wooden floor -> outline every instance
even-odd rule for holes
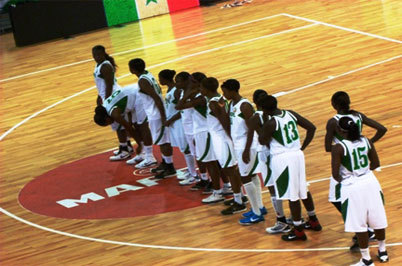
[[[60,40],[16,49],[11,35],[0,35],[0,135],[0,163],[1,171],[0,194],[0,265],[36,265],[332,265],[348,265],[359,260],[359,254],[352,254],[347,250],[351,235],[344,233],[340,215],[327,201],[328,181],[314,182],[310,187],[316,203],[316,211],[325,229],[320,233],[308,233],[309,239],[306,243],[285,243],[276,236],[267,235],[264,228],[273,224],[274,218],[268,194],[264,194],[264,201],[270,210],[265,224],[243,227],[237,224],[238,216],[222,217],[219,212],[223,206],[206,206],[148,217],[101,220],[77,220],[53,218],[35,214],[23,208],[18,201],[18,194],[25,184],[43,173],[62,165],[112,148],[116,145],[114,136],[109,130],[96,127],[91,120],[96,96],[92,74],[94,63],[91,58],[91,47],[102,43],[117,61],[119,82],[124,86],[137,80],[128,72],[127,61],[135,57],[143,57],[154,74],[165,68],[190,71],[201,71],[219,79],[236,78],[242,82],[242,93],[249,98],[255,89],[265,89],[270,93],[286,93],[278,98],[280,107],[292,109],[308,117],[317,127],[316,136],[306,153],[308,181],[318,180],[330,176],[330,158],[324,151],[325,123],[334,113],[329,99],[335,91],[344,90],[351,95],[352,107],[383,123],[389,130],[384,138],[376,145],[384,169],[376,174],[384,190],[388,220],[387,243],[396,245],[388,247],[391,260],[388,265],[402,265],[402,230],[398,223],[402,214],[401,148],[402,140],[401,102],[402,96],[402,2],[398,0],[378,1],[362,0],[350,1],[284,0],[280,1],[254,0],[252,4],[230,9],[221,9],[217,7],[197,8],[172,15],[161,16],[117,28],[106,29],[78,36],[69,40]],[[90,238],[117,241],[121,244],[94,241],[75,237],[76,235]],[[195,250],[165,247],[200,248]],[[370,136],[374,133],[366,129],[364,133]],[[376,249],[372,247],[371,254],[375,256]]]

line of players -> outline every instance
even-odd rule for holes
[[[181,185],[195,184],[190,188],[212,194],[203,200],[203,204],[225,201],[224,195],[233,193],[233,199],[223,202],[229,207],[221,211],[223,216],[246,211],[246,201],[250,200],[251,210],[242,214],[239,224],[248,225],[263,221],[267,212],[261,199],[261,183],[257,173],[262,173],[264,185],[268,187],[277,217],[276,225],[266,229],[268,233],[288,233],[282,236],[284,241],[307,240],[304,228],[321,232],[321,226],[315,214],[313,199],[307,188],[303,150],[307,147],[314,137],[315,127],[310,121],[294,111],[278,109],[276,98],[261,90],[255,91],[253,98],[257,112],[250,101],[240,95],[240,83],[234,79],[227,80],[220,85],[224,95],[218,94],[219,82],[215,79],[198,72],[191,74],[184,72],[177,74],[172,70],[164,70],[159,73],[159,83],[168,87],[165,100],[158,82],[146,69],[144,60],[137,58],[129,62],[130,72],[138,77],[138,83],[121,89],[114,78],[115,65],[102,46],[94,46],[93,51],[94,60],[98,63],[94,73],[98,88],[103,78],[105,95],[99,92],[98,106],[95,110],[94,120],[98,125],[105,126],[111,124],[114,130],[128,132],[138,144],[136,156],[126,162],[140,169],[156,164],[151,145],[160,145],[163,161],[153,170],[156,178],[164,178],[175,174],[172,156],[172,147],[179,147],[186,160],[189,174],[180,181]],[[387,130],[382,125],[358,112],[349,109],[350,100],[345,92],[337,92],[332,99],[332,103],[338,114],[328,121],[325,145],[326,151],[332,151],[332,161],[333,177],[330,186],[330,200],[343,215],[345,222],[345,230],[357,233],[357,242],[363,257],[356,265],[373,265],[368,250],[368,223],[374,228],[376,237],[380,244],[378,256],[381,262],[389,261],[385,248],[385,229],[387,225],[384,207],[378,198],[382,195],[381,188],[371,171],[379,166],[378,157],[372,144],[383,136]],[[369,212],[376,214],[368,217],[361,209],[366,203],[359,198],[354,198],[364,182],[370,183],[367,189],[378,193],[373,202],[376,207]],[[129,158],[133,148],[124,132],[118,134],[120,143],[119,150],[109,159],[120,160]],[[375,128],[378,132],[370,141],[360,135],[362,124]],[[293,222],[293,230],[288,225],[283,211],[282,200],[288,200]],[[101,65],[106,65],[113,78],[108,87]],[[302,201],[309,217],[306,222],[302,223],[300,199]],[[306,137],[301,145],[297,125],[306,130]],[[194,165],[197,160],[200,172],[200,179]],[[352,139],[350,135],[357,125],[358,131]],[[248,198],[242,194],[241,184],[247,194]],[[346,219],[348,208],[352,214]],[[208,181],[207,171],[212,181]],[[119,130],[120,126],[128,130]]]

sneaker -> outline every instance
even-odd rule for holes
[[[203,190],[208,186],[209,182],[210,181],[204,180],[200,180],[200,181],[195,184],[195,185],[190,188],[190,190],[195,191],[199,190]]]
[[[162,179],[172,176],[176,174],[176,171],[174,167],[173,168],[173,164],[169,164],[171,165],[166,165],[165,171],[164,169],[162,172],[160,172],[156,175],[155,176],[156,179]]]
[[[203,194],[209,194],[213,193],[212,182],[209,181],[208,185],[206,186],[202,193]]]
[[[375,236],[375,233],[371,231],[368,230],[369,240],[370,242],[374,241],[378,241],[377,240]]]
[[[234,202],[234,198],[230,198],[232,199],[228,199],[224,201],[224,205],[228,206],[233,205],[235,201]],[[244,204],[248,203],[248,199],[247,196],[242,196],[242,200],[243,204]]]
[[[282,240],[287,241],[293,241],[300,240],[305,241],[307,240],[307,236],[305,235],[304,231],[302,231],[296,232],[296,229],[292,229],[288,234],[284,235],[281,236]]]
[[[167,165],[163,160],[156,168],[151,169],[151,173],[158,173],[164,171],[166,169]]]
[[[131,155],[134,151],[134,150],[130,142],[127,146],[127,150]],[[112,152],[114,153],[112,154],[117,155],[122,151],[120,151],[122,146],[118,146],[120,147]]]
[[[127,164],[132,165],[137,164],[144,160],[144,154],[137,154],[136,156],[131,159],[126,161]]]
[[[187,171],[178,171],[177,174],[177,179],[179,180],[183,180],[187,179],[192,178],[191,174]]]
[[[291,229],[289,225],[285,223],[278,221],[277,221],[275,225],[272,227],[270,227],[266,228],[266,232],[270,234],[287,233],[291,231]]]
[[[320,224],[318,220],[314,221],[313,221],[309,219],[304,225],[304,229],[309,230],[317,231],[321,231],[322,230],[322,226]]]
[[[221,193],[223,196],[232,195],[233,193],[232,187],[223,187],[222,189],[222,193]]]
[[[244,225],[249,225],[261,222],[265,220],[263,215],[257,216],[259,215],[253,214],[252,216],[240,219],[239,222],[239,224]]]
[[[359,262],[355,264],[349,265],[352,266],[374,266],[374,264],[372,260],[370,259],[371,260],[366,260],[362,258],[361,258]]]
[[[217,193],[212,193],[211,195],[206,198],[203,199],[202,202],[203,203],[207,204],[216,203],[224,200],[224,198],[221,194]]]
[[[124,160],[130,157],[131,155],[127,150],[127,148],[125,148],[121,147],[120,152],[116,155],[111,156],[109,157],[110,161],[119,161]]]
[[[255,215],[253,211],[251,209],[250,211],[243,214],[241,215],[246,218],[253,216],[251,215]],[[260,209],[261,215],[263,216],[267,214],[267,211],[265,207],[261,208]]]
[[[380,261],[382,263],[388,262],[389,261],[389,257],[388,256],[387,251],[382,252],[378,251],[378,253],[377,257]]]
[[[355,253],[360,253],[360,249],[358,243],[356,242],[354,242],[350,248],[349,247],[350,252]]]
[[[243,204],[238,204],[237,202],[233,202],[235,203],[231,205],[227,208],[221,211],[221,214],[224,215],[231,215],[237,213],[243,212],[247,210],[246,206],[243,202]]]
[[[157,162],[155,158],[153,157],[148,157],[150,158],[146,158],[139,163],[135,165],[135,168],[140,169],[148,168],[153,165],[157,164]]]
[[[193,177],[189,178],[188,178],[180,181],[179,184],[183,186],[190,185],[196,183],[198,180]]]

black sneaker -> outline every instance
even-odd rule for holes
[[[176,174],[176,171],[172,164],[171,165],[167,165],[165,169],[161,172],[160,172],[154,177],[157,179],[163,179],[167,177],[169,177]]]
[[[209,182],[208,180],[200,180],[200,181],[195,184],[195,185],[190,188],[191,191],[194,191],[203,190],[208,186]]]
[[[377,240],[375,236],[375,233],[371,231],[368,230],[369,240],[370,242],[375,241]]]
[[[167,164],[163,161],[155,168],[151,169],[151,173],[158,173],[163,171],[167,168]]]
[[[224,205],[229,206],[233,205],[235,201],[234,202],[234,198],[229,199],[224,201]],[[248,199],[247,196],[242,196],[242,200],[243,204],[244,204],[248,203]]]
[[[320,224],[318,220],[312,221],[314,220],[308,219],[310,220],[306,220],[308,221],[304,223],[304,229],[309,230],[317,231],[321,231],[322,230],[322,226]]]
[[[209,182],[208,184],[203,191],[202,194],[212,194],[213,191],[212,182]]]
[[[246,206],[243,202],[243,204],[239,204],[236,202],[235,202],[227,208],[221,211],[221,214],[224,215],[231,215],[237,213],[243,212],[247,210]]]
[[[382,252],[378,251],[378,253],[377,257],[380,261],[382,263],[388,262],[389,261],[389,257],[388,256],[387,251]]]
[[[349,247],[350,252],[355,253],[360,253],[360,249],[358,243],[356,242],[354,242],[350,248]]]
[[[294,241],[298,240],[305,241],[307,240],[307,238],[306,234],[302,231],[298,232],[300,236],[296,235],[295,229],[292,229],[288,234],[284,235],[281,236],[282,240],[287,241]]]

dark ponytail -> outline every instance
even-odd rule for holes
[[[116,63],[115,62],[114,58],[110,56],[106,53],[105,47],[101,45],[97,45],[93,47],[92,50],[93,51],[97,50],[103,52],[105,56],[106,60],[110,61],[110,62],[114,68],[115,70],[118,67]]]
[[[159,77],[161,77],[170,82],[174,82],[174,80],[173,80],[176,73],[176,71],[174,70],[165,69],[159,72]]]
[[[360,129],[358,125],[349,117],[343,117],[341,118],[340,118],[338,123],[340,128],[347,133],[347,139],[354,141],[359,140],[361,136],[360,133]]]
[[[339,91],[334,94],[333,95],[331,100],[334,105],[336,109],[341,110],[339,111],[349,112],[350,108],[350,100],[349,96],[346,92],[342,91]]]

